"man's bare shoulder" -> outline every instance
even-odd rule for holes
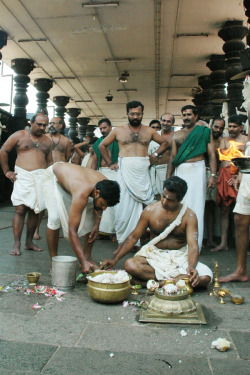
[[[197,217],[195,213],[192,209],[188,208],[187,209],[185,213],[183,218],[186,222],[187,223],[192,221],[197,220]]]
[[[180,129],[182,130],[179,130],[175,132],[174,133],[174,138],[176,139],[177,138],[178,140],[179,137],[183,137],[186,133],[184,129]]]
[[[149,205],[145,208],[143,212],[148,215],[148,214],[151,215],[153,211],[154,212],[156,210],[160,203],[161,202],[156,202],[154,203],[153,203]]]

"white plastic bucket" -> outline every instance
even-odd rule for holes
[[[54,256],[52,259],[52,283],[53,287],[55,287],[59,289],[71,289],[75,287],[76,283],[76,269],[77,259],[76,257],[68,256]]]

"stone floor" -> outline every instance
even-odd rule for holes
[[[245,304],[237,306],[231,303],[227,296],[225,305],[219,304],[217,297],[208,296],[208,291],[196,291],[193,296],[194,300],[202,304],[208,325],[188,325],[139,323],[139,307],[130,305],[125,309],[122,304],[112,305],[99,304],[89,298],[86,284],[78,283],[76,288],[65,295],[65,299],[61,302],[43,295],[26,295],[16,290],[16,286],[27,287],[25,273],[32,271],[42,272],[39,284],[51,286],[51,279],[49,275],[49,257],[45,240],[46,220],[42,221],[41,232],[42,238],[39,243],[45,251],[38,253],[22,250],[21,257],[13,257],[8,254],[13,243],[12,225],[13,207],[3,205],[0,209],[0,246],[1,252],[0,275],[0,285],[2,289],[0,295],[0,375],[33,374],[61,375],[66,374],[133,374],[210,375],[235,374],[250,375],[250,311],[249,307],[250,295],[249,283],[233,283],[225,285],[232,291],[245,296]],[[205,249],[201,255],[201,261],[214,268],[214,262],[218,260],[221,276],[235,269],[236,259],[235,248],[230,248],[229,252],[212,253]],[[95,243],[93,257],[97,262],[109,257],[116,248],[114,243],[102,240]],[[211,348],[212,341],[220,337],[226,337],[232,344],[230,350],[223,353]],[[59,254],[73,255],[70,245],[65,239],[60,239]],[[145,300],[145,290],[141,290],[139,296],[130,295],[128,301]],[[44,307],[38,311],[32,309],[34,302]],[[182,337],[180,333],[183,328],[188,336]],[[123,268],[123,259],[117,267]]]

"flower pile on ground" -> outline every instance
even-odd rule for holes
[[[63,297],[66,293],[55,288],[42,285],[41,286],[37,285],[38,286],[34,286],[34,288],[25,288],[17,287],[16,290],[19,291],[23,292],[25,295],[38,294],[42,294],[46,297],[55,297],[58,301],[62,301],[64,299]]]

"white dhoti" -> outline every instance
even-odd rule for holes
[[[152,167],[150,169],[150,176],[153,189],[155,195],[159,194],[161,195],[163,191],[163,184],[166,179],[166,175],[167,169],[168,164],[163,164],[161,165],[152,165]]]
[[[65,191],[59,184],[55,175],[53,171],[53,166],[51,166],[45,170],[42,181],[42,185],[43,191],[46,207],[48,211],[48,228],[55,230],[60,228],[60,224],[62,226],[64,237],[69,237],[69,229],[68,225],[69,219],[69,214],[71,203],[72,198],[70,194]],[[83,211],[81,221],[78,229],[78,233],[79,237],[83,236],[91,231],[94,225],[94,212],[93,199],[89,197],[87,205]]]
[[[117,182],[119,183],[121,191],[120,202],[115,207],[115,229],[118,242],[120,245],[125,241],[128,236],[135,228],[138,222],[143,209],[143,204],[147,205],[153,202],[154,196],[149,174],[149,157],[120,157],[118,161],[119,169],[117,173]]]
[[[87,165],[91,155],[91,153],[89,153],[85,155],[81,163],[81,166],[86,167],[87,167]]]
[[[200,161],[187,163],[183,163],[175,169],[175,175],[181,178],[187,182],[188,188],[187,192],[183,199],[187,203],[188,207],[194,211],[197,217],[198,225],[198,239],[199,253],[201,250],[203,237],[204,225],[204,213],[206,193],[206,169],[204,160]]]
[[[242,178],[239,189],[236,201],[236,204],[234,209],[233,212],[236,213],[244,215],[250,215],[250,174],[244,174],[246,173],[242,174]],[[246,142],[246,147],[245,156],[250,156],[250,142]]]
[[[12,202],[13,206],[25,205],[31,209],[37,214],[45,209],[45,202],[43,197],[42,188],[42,177],[46,169],[39,169],[32,171],[28,171],[17,166],[15,166],[15,172],[17,173],[16,180],[14,183],[13,191],[11,197]]]
[[[115,224],[114,226],[115,220],[115,211],[114,207],[107,207],[107,209],[103,212],[99,228],[99,231],[103,233],[114,234],[115,232]],[[107,167],[100,167],[98,171],[101,173],[110,180],[117,181],[117,172]]]
[[[134,256],[141,256],[145,257],[150,266],[155,270],[155,275],[157,280],[162,280],[168,278],[174,278],[182,274],[187,274],[188,262],[188,249],[187,245],[178,250],[166,250],[158,249],[155,245],[148,246],[146,245],[141,248]],[[196,269],[200,277],[201,276],[209,276],[212,282],[213,277],[213,273],[204,263],[198,262],[196,266]]]

